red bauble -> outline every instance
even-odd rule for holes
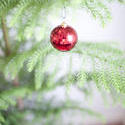
[[[53,47],[61,51],[68,51],[72,49],[75,45],[77,43],[77,39],[78,39],[76,31],[71,27],[65,24],[61,24],[63,25],[60,25],[53,29],[51,33],[50,40],[51,38],[51,42],[53,46]]]

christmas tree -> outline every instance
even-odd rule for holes
[[[65,52],[61,52],[54,49],[50,43],[50,31],[51,27],[48,18],[48,16],[50,13],[59,17],[61,9],[65,6],[73,9],[73,11],[77,10],[82,8],[92,15],[94,20],[94,18],[100,21],[102,26],[103,26],[111,19],[111,15],[108,6],[116,0],[4,0],[0,0],[0,32],[3,34],[0,38],[0,125],[21,125],[25,124],[34,125],[37,121],[45,125],[55,125],[61,117],[61,113],[66,110],[78,110],[83,113],[103,118],[100,114],[85,107],[81,107],[75,102],[74,102],[68,98],[68,93],[70,90],[70,85],[74,86],[86,96],[92,93],[91,88],[91,80],[93,82],[102,94],[105,90],[114,97],[116,102],[119,102],[125,105],[125,56],[124,51],[120,49],[116,44],[104,43],[83,42],[78,40],[78,42],[75,47],[71,51]],[[50,92],[54,91],[59,87],[64,87],[66,96],[66,100],[59,103],[61,104],[54,106],[54,97],[50,99],[46,99],[46,94]],[[68,57],[69,66],[66,73],[60,76],[60,67],[62,67],[61,63],[60,63],[64,56]],[[75,55],[79,56],[82,64],[80,69],[74,72],[72,69],[73,63],[72,65],[73,56]],[[125,0],[117,0],[117,4],[125,4]],[[87,66],[88,62],[91,66],[91,70],[87,70]],[[32,121],[28,119],[28,115],[33,115]],[[14,35],[10,34],[13,30]]]

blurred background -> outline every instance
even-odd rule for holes
[[[125,9],[124,5],[116,4],[118,3],[113,3],[110,7],[112,15],[112,19],[111,22],[108,22],[105,27],[102,27],[97,20],[94,20],[87,12],[83,10],[79,10],[72,13],[71,13],[70,9],[67,9],[67,21],[69,25],[73,26],[76,30],[78,34],[79,40],[84,41],[103,42],[117,42],[119,43],[121,48],[124,49],[125,49]],[[81,104],[88,107],[101,113],[105,116],[107,120],[107,124],[105,125],[125,125],[125,108],[120,104],[115,105],[112,103],[112,99],[110,96],[107,103],[105,105],[104,100],[100,95],[100,94],[96,88],[97,87],[93,86],[93,91],[94,93],[91,99],[89,100],[84,99],[78,91],[74,88],[72,88],[70,94],[70,98],[74,99],[75,100],[80,101],[80,105]],[[72,122],[73,125],[102,125],[100,121],[90,116],[86,117],[81,117],[83,116],[79,115],[78,114],[73,117],[67,118],[67,114],[64,114],[64,120],[66,125],[68,125],[68,121]],[[79,59],[76,57],[73,58],[74,67],[77,68],[79,67],[80,63]],[[52,28],[54,28],[58,23],[59,25],[61,21],[57,19],[56,21],[51,18],[53,17],[50,17],[51,22],[53,26]],[[66,60],[65,58],[63,63],[62,61],[63,67],[62,65],[62,70],[66,69],[67,63],[64,61]],[[57,96],[59,97],[63,95],[63,91],[58,90],[60,91],[56,93],[61,93]],[[72,16],[75,15],[74,17]],[[91,100],[91,104],[90,102]]]

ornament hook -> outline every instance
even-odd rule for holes
[[[62,27],[66,27],[67,25],[65,19],[66,21],[66,9],[65,4],[62,11],[62,19],[63,21],[61,25]]]
[[[63,21],[65,21],[66,17],[66,7],[64,5],[63,9],[62,14]]]

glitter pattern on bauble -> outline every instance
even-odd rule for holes
[[[78,39],[76,31],[71,27],[65,24],[61,24],[63,25],[60,25],[53,29],[50,36],[51,44],[52,44],[54,48],[58,49],[60,51],[68,51],[72,49],[75,45],[76,44]]]

